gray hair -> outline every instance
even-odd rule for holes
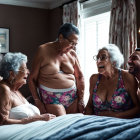
[[[4,79],[8,79],[9,77],[9,71],[14,71],[12,72],[17,73],[19,69],[23,62],[27,63],[27,56],[21,53],[11,53],[12,52],[5,54],[5,55],[1,61],[0,64],[0,76],[4,77],[2,78]]]
[[[115,66],[116,68],[120,68],[121,66],[124,62],[124,58],[121,52],[120,53],[120,49],[118,48],[119,47],[114,44],[109,44],[105,46],[104,46],[100,49],[99,48],[99,52],[101,50],[105,50],[104,49],[108,51],[110,58],[110,62],[111,60],[112,64],[115,62]]]
[[[61,26],[59,29],[58,34],[58,38],[60,34],[62,34],[64,38],[68,38],[70,35],[75,34],[79,35],[79,31],[77,27],[74,25],[70,23],[66,23],[62,25]]]

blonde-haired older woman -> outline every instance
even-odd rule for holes
[[[42,120],[47,121],[56,117],[52,114],[42,114],[41,116],[39,109],[35,106],[29,103],[20,92],[19,89],[26,83],[29,72],[26,65],[27,61],[27,56],[21,53],[7,53],[3,58],[0,63],[0,76],[4,77],[3,78],[0,82],[0,125],[9,124],[24,124],[29,123],[35,121]]]
[[[135,117],[138,113],[140,109],[138,100],[136,92],[137,92],[137,83],[134,77],[126,71],[121,69],[120,68],[124,61],[123,55],[121,53],[119,49],[116,45],[112,44],[108,44],[99,50],[97,56],[93,56],[97,64],[98,72],[97,74],[93,74],[90,78],[90,95],[88,103],[85,110],[85,114],[91,115],[92,114],[102,116],[108,116],[120,118],[131,118]]]

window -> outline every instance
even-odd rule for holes
[[[81,34],[80,45],[78,45],[78,53],[79,59],[81,66],[85,79],[85,94],[84,99],[86,104],[88,102],[89,94],[89,80],[91,75],[98,72],[97,70],[96,63],[93,59],[93,56],[96,55],[99,48],[104,46],[104,45],[108,44],[109,38],[109,32],[110,16],[110,12],[108,9],[109,12],[103,11],[105,12],[101,11],[99,15],[99,13],[94,11],[95,13],[98,13],[98,15],[96,14],[94,16],[90,16],[92,15],[87,13],[86,14],[82,14],[84,15],[82,19],[81,20]],[[84,16],[87,15],[89,16]],[[101,7],[100,8],[101,10]]]

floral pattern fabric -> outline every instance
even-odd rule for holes
[[[130,96],[126,90],[124,86],[123,79],[122,80],[121,70],[119,70],[119,76],[117,88],[114,93],[112,97],[111,101],[107,101],[103,102],[102,101],[96,93],[98,88],[99,83],[101,78],[101,75],[99,75],[96,85],[93,91],[93,100],[94,112],[97,116],[101,111],[112,111],[119,112],[124,111],[130,109],[133,105],[133,104],[132,100]]]
[[[44,104],[61,104],[66,108],[70,106],[77,97],[76,92],[76,88],[74,88],[68,91],[64,92],[53,92],[47,91],[44,89],[40,87],[39,89],[41,96],[42,94],[42,99]]]

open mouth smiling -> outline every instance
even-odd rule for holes
[[[97,67],[100,68],[98,69],[105,68],[105,66],[101,65]]]
[[[22,78],[26,80],[27,80],[27,77]]]

